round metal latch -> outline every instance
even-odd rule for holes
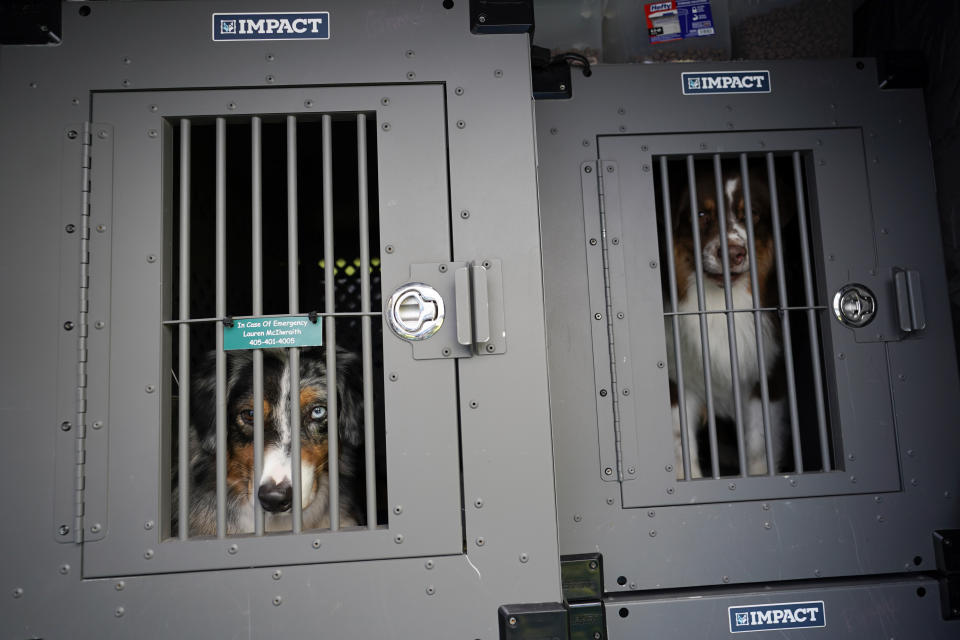
[[[445,315],[444,304],[441,296],[436,290],[428,285],[414,282],[403,285],[397,289],[389,299],[387,307],[387,323],[396,335],[407,340],[418,341],[428,338],[438,331],[442,325]]]
[[[843,287],[834,295],[833,308],[835,315],[840,322],[849,327],[858,328],[865,326],[871,322],[876,313],[876,300],[874,295],[868,288],[860,284],[852,283]]]

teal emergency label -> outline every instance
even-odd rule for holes
[[[290,316],[262,318],[235,319],[232,327],[223,327],[224,350],[240,350],[269,348],[322,346],[323,330],[322,318],[313,323],[307,315],[302,316]]]

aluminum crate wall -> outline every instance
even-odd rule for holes
[[[10,507],[21,516],[2,533],[4,598],[0,607],[4,637],[128,637],[153,628],[161,636],[497,637],[500,604],[561,601],[549,411],[527,34],[470,34],[469,2],[437,2],[418,7],[332,3],[319,18],[310,2],[293,2],[282,9],[326,22],[327,39],[217,42],[210,33],[218,3],[66,3],[60,46],[0,49],[0,146],[20,151],[2,160],[4,300],[30,321],[32,339],[12,342],[3,359],[3,482],[21,488]],[[315,323],[323,345],[300,349],[302,427],[271,427],[276,390],[295,386],[294,350],[247,356],[229,350],[227,330],[252,327],[248,321],[271,325],[283,337],[247,335],[262,345],[287,346],[291,328]],[[274,489],[287,481],[289,517],[253,510],[251,470],[270,476],[270,450],[257,460],[258,438],[315,456],[338,447],[341,462],[307,481],[275,472]],[[264,397],[232,392],[243,363],[262,361]],[[198,403],[218,410],[204,442],[190,445]],[[311,499],[340,500],[339,520],[311,517]],[[342,364],[356,363],[367,379],[355,388],[342,388]],[[231,3],[233,14],[263,12],[262,4]],[[251,513],[238,518],[231,498],[246,500]],[[438,324],[415,342],[399,334]],[[234,23],[212,35],[242,35]]]
[[[715,624],[717,634],[728,633],[728,606],[824,600],[827,621],[856,612],[864,590],[877,588],[898,604],[889,626],[908,636],[916,623],[933,638],[956,633],[955,622],[943,622],[933,573],[939,570],[933,532],[957,528],[958,475],[952,460],[958,444],[958,383],[924,109],[918,91],[880,91],[870,60],[597,67],[589,78],[574,70],[573,99],[537,101],[540,195],[561,554],[602,554],[606,617],[611,638],[658,629],[689,636]],[[697,94],[713,84],[696,78],[768,76],[768,83]],[[714,228],[726,228],[726,241],[709,242]],[[869,633],[875,624],[863,619],[855,633]],[[848,632],[827,622],[833,638]]]

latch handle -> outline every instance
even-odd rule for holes
[[[894,281],[897,303],[899,326],[905,332],[911,332],[926,329],[926,322],[919,271],[899,269],[894,272]]]

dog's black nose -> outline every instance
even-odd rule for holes
[[[288,480],[283,480],[279,485],[272,479],[268,479],[259,487],[258,496],[262,507],[268,512],[277,513],[288,511],[292,503],[292,486]]]

